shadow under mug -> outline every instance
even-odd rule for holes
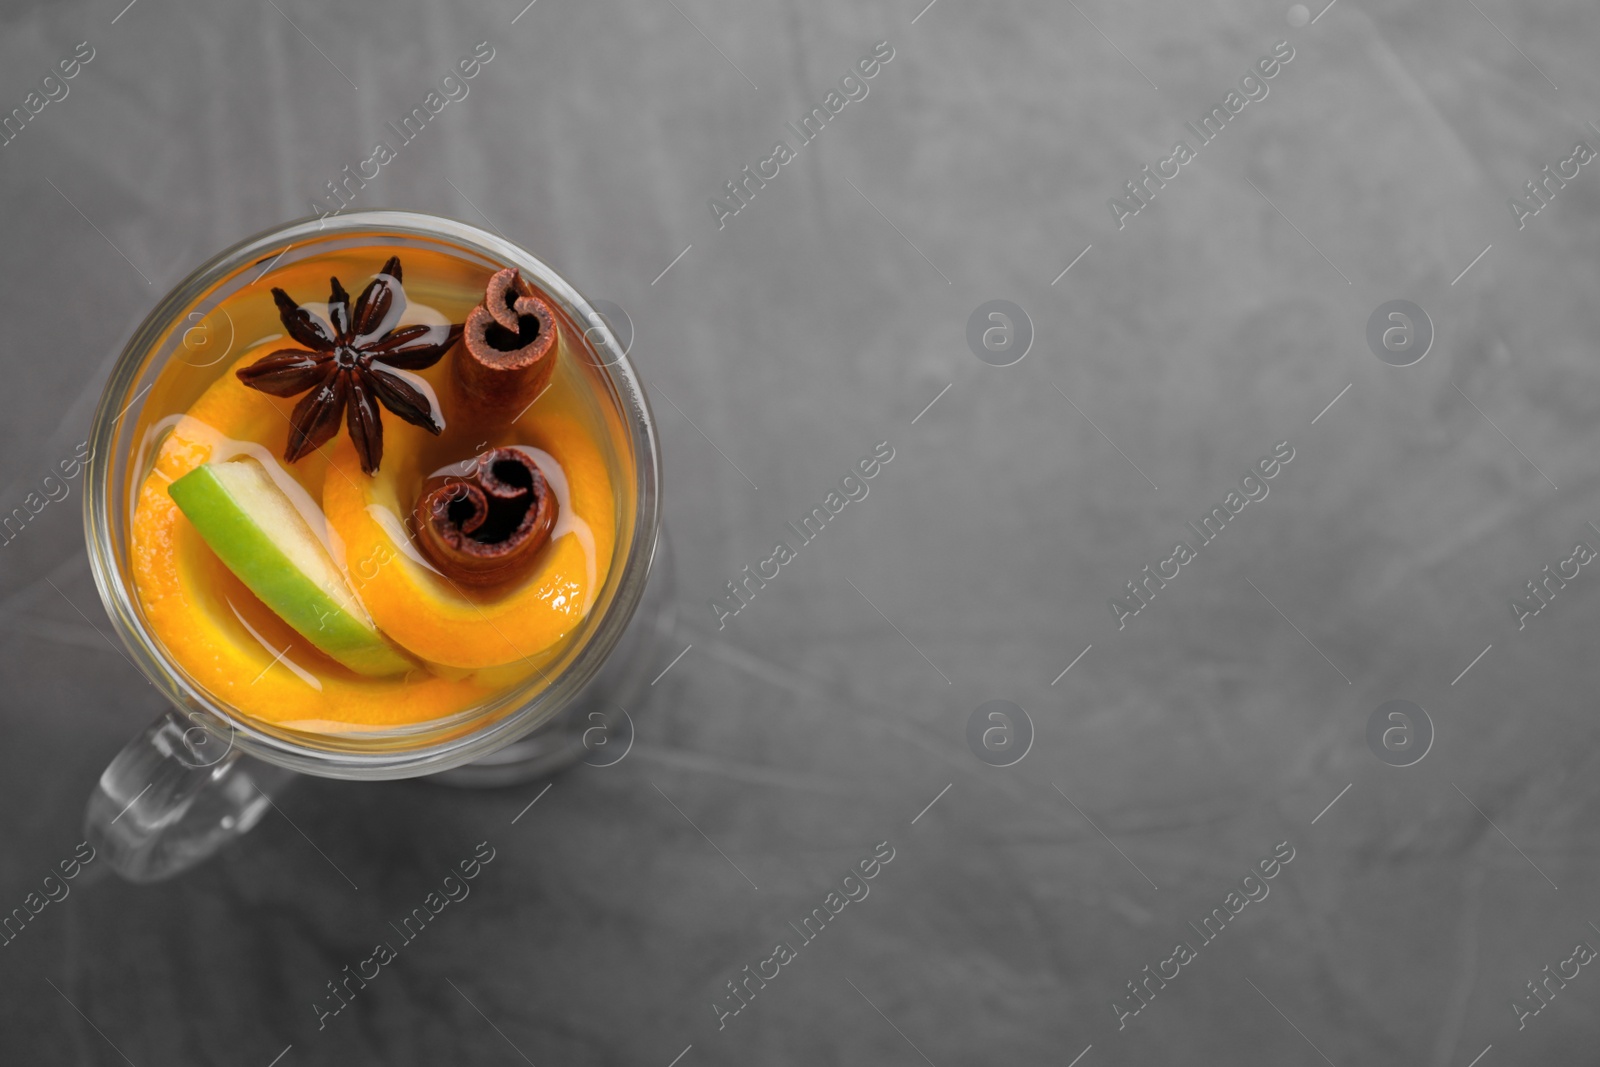
[[[131,658],[173,707],[123,749],[103,773],[85,812],[85,834],[119,874],[133,881],[158,881],[190,867],[254,826],[272,805],[271,794],[296,774],[375,780],[435,775],[449,785],[500,785],[545,776],[585,756],[598,723],[620,745],[632,739],[626,710],[657,639],[670,625],[670,573],[660,526],[660,453],[654,422],[639,378],[609,325],[573,287],[541,261],[502,238],[454,220],[419,213],[374,211],[293,223],[248,239],[202,265],[162,299],[136,330],[113,370],[91,425],[92,464],[84,501],[88,554],[100,597]],[[435,722],[341,735],[295,732],[244,717],[207,692],[172,662],[148,627],[128,576],[128,499],[138,443],[133,440],[141,398],[185,342],[181,323],[206,319],[228,296],[254,285],[278,263],[376,243],[444,251],[494,270],[513,265],[546,294],[563,325],[581,324],[584,344],[572,344],[621,428],[618,461],[632,467],[632,499],[618,499],[617,556],[584,624],[588,634],[536,683]]]

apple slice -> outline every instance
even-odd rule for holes
[[[201,465],[168,486],[170,496],[214,553],[260,600],[313,645],[343,665],[363,675],[382,676],[403,672],[414,666],[381,635],[324,546],[289,499],[258,461],[247,458]]]

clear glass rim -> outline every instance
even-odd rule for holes
[[[265,730],[224,708],[172,667],[122,580],[114,534],[121,505],[113,492],[120,458],[115,451],[117,426],[131,412],[129,397],[151,352],[184,312],[219,281],[254,262],[264,260],[300,241],[369,233],[384,233],[455,243],[498,263],[519,267],[577,324],[596,322],[594,309],[564,278],[527,251],[500,236],[456,220],[419,212],[375,210],[328,218],[306,218],[267,230],[225,249],[189,274],[160,300],[131,335],[105,385],[90,428],[92,474],[84,498],[85,531],[92,574],[108,614],[130,656],[152,685],[178,707],[192,711],[243,753],[298,772],[326,777],[376,779],[409,777],[448,769],[485,755],[535,729],[572,701],[601,667],[631,619],[647,585],[659,531],[660,455],[655,423],[636,370],[606,329],[588,340],[606,353],[598,369],[615,389],[635,468],[634,524],[620,578],[610,602],[581,649],[539,693],[510,713],[490,717],[482,726],[463,735],[413,747],[368,752],[346,747],[322,748]]]

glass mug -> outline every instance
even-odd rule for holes
[[[567,282],[527,251],[476,227],[423,213],[375,211],[293,223],[248,239],[203,264],[162,299],[136,330],[113,370],[93,419],[84,519],[92,572],[106,610],[134,664],[173,706],[111,761],[86,806],[85,832],[113,869],[131,881],[155,881],[185,870],[254,826],[272,804],[271,794],[298,774],[350,779],[388,779],[432,775],[448,785],[501,785],[543,777],[591,754],[590,763],[615,763],[632,743],[632,722],[622,705],[642,689],[641,677],[670,621],[667,556],[660,526],[660,457],[656,430],[640,380],[608,322]],[[247,717],[189,677],[152,632],[130,578],[128,515],[140,480],[140,443],[134,439],[143,397],[174,358],[205,367],[199,358],[220,305],[276,268],[321,254],[381,243],[395,248],[439,251],[490,271],[514,266],[545,295],[594,393],[611,406],[617,458],[632,482],[618,493],[613,561],[581,627],[588,632],[535,678],[440,720],[338,733],[305,732]]]

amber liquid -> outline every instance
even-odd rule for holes
[[[447,722],[466,724],[480,711],[535,695],[580,647],[607,606],[632,535],[635,493],[628,424],[583,328],[558,313],[558,358],[552,382],[527,409],[489,420],[466,417],[451,367],[459,345],[430,368],[412,373],[430,388],[445,430],[436,438],[383,411],[384,449],[380,493],[348,462],[348,430],[293,464],[283,460],[295,398],[281,399],[241,386],[234,371],[276,350],[302,347],[287,336],[270,292],[279,286],[303,307],[325,317],[331,277],[337,277],[355,300],[390,255],[400,255],[407,308],[399,323],[463,323],[495,267],[439,247],[375,241],[371,246],[340,249],[296,260],[293,250],[259,279],[232,293],[205,315],[193,314],[171,327],[172,354],[150,388],[133,431],[127,511],[131,574],[147,622],[175,665],[215,700],[238,714],[293,731],[345,734],[423,730]],[[213,555],[165,494],[165,486],[200,461],[213,462],[242,454],[256,456],[294,497],[313,529],[322,523],[331,555],[380,628],[391,619],[399,648],[416,666],[402,675],[374,679],[346,669],[289,627]],[[477,591],[440,583],[417,566],[419,555],[409,535],[409,510],[427,476],[491,447],[529,447],[568,484],[564,522],[541,551],[539,590],[512,587]],[[336,509],[332,500],[363,501],[377,526],[363,521],[361,507]],[[254,263],[240,272],[251,279],[263,268]],[[551,621],[551,602],[563,613]]]

